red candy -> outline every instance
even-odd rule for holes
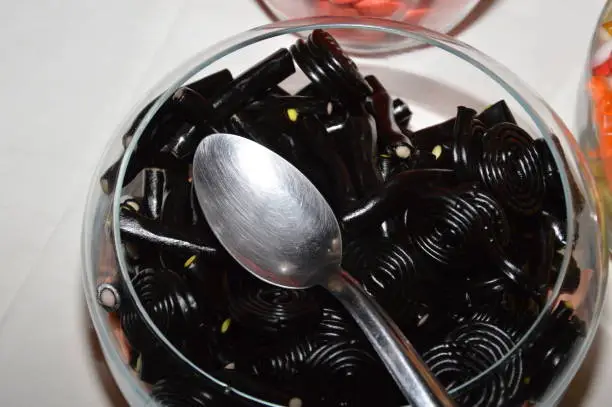
[[[612,72],[612,58],[608,58],[607,60],[591,69],[593,70],[592,71],[593,76],[607,76],[611,74]]]
[[[388,17],[394,14],[402,5],[399,1],[395,0],[362,0],[355,4],[355,8],[358,10],[361,15],[366,15],[376,17]]]
[[[318,0],[318,15],[324,15],[347,16],[353,16],[358,15],[376,17],[390,17],[405,5],[402,0]]]

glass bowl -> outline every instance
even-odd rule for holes
[[[418,25],[437,32],[447,33],[459,25],[474,9],[478,4],[480,0],[393,0],[381,1],[364,0],[358,1],[346,0],[342,1],[326,0],[259,0],[273,18],[280,20],[324,16],[347,17],[364,17],[383,18],[414,25]],[[330,31],[341,44],[345,50],[356,54],[387,52],[423,45],[420,41],[386,34],[380,31],[354,29],[350,30]]]
[[[580,144],[584,151],[598,185],[605,212],[608,214],[612,213],[612,143],[612,130],[610,118],[612,114],[612,3],[608,2],[601,15],[593,36],[584,77],[584,91],[580,93],[579,110],[578,117],[580,121],[581,133],[579,137]],[[612,229],[608,228],[608,238]]]
[[[450,37],[419,27],[381,19],[313,18],[280,22],[253,29],[225,40],[189,59],[158,83],[126,117],[104,151],[90,190],[84,217],[82,237],[83,279],[87,304],[107,362],[123,394],[131,405],[198,405],[182,391],[169,392],[157,380],[168,372],[186,374],[198,379],[202,385],[233,400],[266,406],[301,405],[301,400],[270,401],[257,384],[235,379],[230,362],[222,375],[203,370],[193,359],[180,351],[178,345],[166,337],[148,313],[130,279],[133,271],[126,257],[131,245],[123,243],[119,233],[119,214],[127,196],[137,196],[142,189],[142,177],[136,177],[130,182],[124,182],[131,158],[152,117],[167,100],[184,94],[176,92],[182,86],[228,68],[235,74],[246,70],[279,49],[295,43],[294,33],[310,32],[315,29],[334,30],[370,30],[428,45],[431,51],[419,58],[413,53],[384,58],[356,58],[355,62],[364,74],[375,74],[394,97],[402,98],[412,110],[411,131],[446,120],[456,114],[458,104],[480,110],[501,99],[505,100],[517,122],[535,138],[544,140],[559,171],[565,207],[567,246],[561,251],[557,277],[546,300],[536,308],[532,322],[521,330],[503,356],[451,387],[451,394],[458,397],[483,385],[516,360],[541,336],[560,300],[572,298],[573,313],[580,320],[582,336],[562,355],[549,352],[558,368],[552,376],[521,378],[526,385],[536,380],[544,384],[540,392],[529,397],[551,406],[558,402],[583,360],[596,332],[600,317],[607,278],[607,267],[602,232],[603,218],[594,181],[573,137],[551,108],[509,71],[476,50]],[[130,350],[115,310],[128,305],[132,316],[146,326],[161,353],[145,362],[136,352]],[[308,83],[306,77],[296,73],[279,85],[293,93]],[[581,280],[574,297],[560,290],[572,276],[572,270],[581,270]],[[172,396],[182,398],[184,404],[168,401]],[[115,167],[116,178],[108,177],[110,166]],[[222,333],[230,322],[223,321]]]

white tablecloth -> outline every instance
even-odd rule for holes
[[[32,406],[122,406],[123,402],[101,360],[90,330],[80,286],[80,224],[87,188],[100,152],[124,115],[147,88],[183,59],[227,36],[269,21],[254,0],[140,0],[122,1],[66,0],[60,1],[24,0],[0,3],[0,184],[4,186],[0,199],[0,256],[3,260],[0,289],[0,405],[9,407]],[[605,0],[482,0],[491,4],[458,34],[459,38],[507,65],[545,98],[572,129],[577,132],[576,98],[591,34]],[[607,327],[602,328],[588,363],[573,385],[565,405],[604,406],[612,393],[608,383],[612,382],[612,348]]]

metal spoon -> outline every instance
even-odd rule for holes
[[[318,285],[325,287],[343,304],[364,332],[405,396],[413,407],[456,406],[453,401],[429,370],[400,330],[375,301],[363,291],[358,282],[341,269],[342,245],[340,229],[332,210],[317,189],[301,172],[279,155],[251,140],[230,134],[215,134],[207,137],[198,145],[193,164],[193,177],[196,193],[205,217],[220,242],[241,265],[257,277],[271,284],[290,289],[303,289]]]

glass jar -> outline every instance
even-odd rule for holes
[[[580,93],[579,114],[581,132],[579,139],[599,188],[599,192],[607,214],[611,213],[612,207],[612,77],[612,3],[608,2],[601,15],[593,36],[584,77],[584,86],[585,92]]]
[[[440,0],[348,0],[341,1],[333,0],[263,0],[262,3],[270,14],[278,20],[325,16],[346,17],[368,17],[383,18],[414,25],[418,25],[437,32],[447,33],[459,25],[474,9],[478,4],[480,0],[456,0],[452,1]],[[423,45],[419,41],[386,34],[382,31],[352,29],[348,30],[330,31],[347,51],[360,54],[390,52],[396,50]]]
[[[167,405],[155,398],[166,393],[155,390],[143,377],[145,369],[141,358],[134,358],[115,310],[121,304],[131,303],[131,318],[137,318],[144,323],[164,352],[159,359],[171,358],[171,368],[197,377],[216,391],[223,390],[225,395],[257,405],[278,406],[259,393],[257,386],[233,382],[203,369],[160,330],[136,293],[126,255],[130,249],[120,237],[120,212],[127,196],[137,195],[142,188],[142,178],[130,176],[134,181],[124,182],[130,161],[144,131],[157,111],[185,84],[228,68],[241,72],[281,47],[287,47],[296,41],[293,35],[318,29],[349,30],[356,28],[384,33],[401,41],[405,38],[427,45],[435,52],[432,68],[424,71],[420,61],[413,63],[402,55],[388,58],[355,59],[362,71],[375,74],[394,95],[406,100],[414,115],[413,130],[445,120],[456,112],[457,104],[481,109],[500,99],[505,100],[519,124],[537,139],[543,139],[551,152],[560,176],[566,208],[566,227],[567,244],[562,252],[557,278],[532,323],[521,331],[512,347],[502,357],[449,390],[456,397],[484,382],[518,358],[540,332],[559,300],[561,289],[570,277],[569,267],[572,263],[589,276],[580,287],[580,299],[574,302],[574,313],[584,326],[584,335],[572,346],[562,367],[553,377],[545,378],[547,385],[537,400],[551,406],[558,402],[586,355],[599,323],[607,275],[602,213],[593,179],[573,137],[551,108],[509,71],[476,50],[452,38],[418,27],[380,19],[315,18],[294,21],[284,21],[253,29],[225,40],[191,58],[158,83],[126,117],[104,152],[90,189],[82,233],[83,275],[84,289],[91,317],[99,337],[107,363],[126,399],[133,405]],[[292,93],[307,83],[306,77],[295,75],[281,85]],[[111,165],[115,168],[115,180],[107,176]],[[454,77],[443,75],[452,69]],[[222,330],[227,328],[228,321],[223,321]],[[522,378],[526,383],[536,378]],[[121,293],[115,292],[118,283]],[[433,66],[440,68],[437,74]]]

